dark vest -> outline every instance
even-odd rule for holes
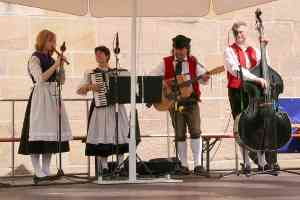
[[[40,61],[40,65],[42,72],[43,73],[47,71],[55,62],[55,61],[49,54],[45,54],[37,51],[33,53],[32,56],[36,56]],[[52,75],[46,82],[54,82],[56,79],[56,73],[55,71]],[[33,82],[36,83],[36,82],[31,74],[30,73]]]

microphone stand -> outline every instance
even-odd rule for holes
[[[174,80],[174,84],[172,90],[175,91],[174,100],[175,101],[174,108],[174,116],[173,114],[174,120],[174,125],[175,133],[178,129],[178,122],[177,124],[178,116],[180,110],[178,106],[178,97],[180,97],[181,93],[179,87],[178,88],[178,83],[177,76],[181,74],[181,72],[179,73],[175,72]],[[178,141],[176,136],[175,138],[175,163],[174,168],[172,173],[175,175],[181,175],[181,166],[182,166],[180,161],[178,147]],[[182,64],[182,60],[178,60],[181,62],[181,64],[177,63],[176,62],[176,67],[177,69],[177,65],[181,65],[180,67],[182,70]],[[175,135],[177,135],[176,132]]]
[[[119,70],[118,68],[120,67],[119,60],[119,56],[118,58],[120,51],[119,44],[119,40],[118,31],[116,34],[116,43],[115,41],[116,47],[115,45],[114,51],[116,62],[116,64],[115,73],[113,73],[114,79],[114,88],[115,94],[114,92],[115,98],[114,96],[115,104],[115,117],[116,127],[115,131],[116,139],[116,155],[117,159],[116,160],[116,164],[112,173],[112,176],[114,176],[118,173],[120,176],[124,175],[122,172],[121,167],[128,161],[129,157],[128,157],[124,160],[121,162],[120,163],[119,156],[119,148],[118,150],[119,142],[119,129],[118,125],[119,119],[119,75]],[[138,155],[136,155],[138,160],[139,160],[145,169],[150,175],[152,178],[152,172],[149,168],[142,160]],[[136,115],[137,117],[137,113],[136,111]]]
[[[59,166],[57,174],[58,177],[60,177],[64,176],[64,172],[62,168],[62,154],[61,150],[62,140],[62,100],[61,95],[62,85],[61,80],[62,76],[62,70],[64,62],[63,59],[63,55],[66,49],[65,43],[64,41],[62,45],[60,48],[61,51],[60,56],[60,67],[57,73],[56,79],[58,91],[58,135],[59,143],[58,147],[59,155]]]
[[[62,142],[62,80],[64,72],[63,67],[63,66],[65,62],[68,66],[70,63],[63,57],[64,55],[65,50],[66,52],[66,46],[64,41],[60,48],[61,53],[57,52],[58,51],[54,49],[60,58],[60,66],[56,73],[56,79],[58,91],[58,99],[57,97],[58,103],[58,145],[59,161],[59,165],[57,173],[55,177],[53,178],[51,178],[51,180],[55,180],[64,177],[71,177],[79,179],[86,179],[84,178],[78,177],[75,175],[70,175],[66,176],[63,170],[62,165],[62,148],[61,148],[63,140]],[[90,181],[86,181],[80,182],[82,181],[76,181],[76,183],[87,183]]]
[[[115,150],[116,158],[116,164],[113,171],[112,175],[115,175],[116,171],[118,170],[119,164],[119,125],[119,88],[118,84],[119,80],[119,57],[120,51],[119,44],[119,40],[118,33],[117,31],[115,40],[116,39],[114,51],[115,59],[116,63],[115,64],[115,72],[113,72],[114,80],[114,84],[115,98],[114,96],[115,104],[115,132],[116,152]]]

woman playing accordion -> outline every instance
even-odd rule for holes
[[[124,105],[119,105],[118,110],[118,135],[116,132],[116,105],[95,106],[96,98],[95,94],[89,111],[88,128],[88,132],[86,144],[86,156],[98,156],[98,166],[101,167],[103,175],[109,173],[107,160],[109,155],[118,154],[118,161],[121,163],[123,159],[123,154],[128,152],[128,145],[129,123],[125,107]],[[107,90],[106,85],[107,87],[107,76],[102,74],[108,74],[110,70],[109,64],[110,54],[110,50],[104,46],[95,47],[95,55],[98,66],[93,70],[87,70],[85,73],[82,81],[78,88],[77,93],[81,95],[86,95],[90,91],[97,93],[103,98],[106,96],[102,94]],[[96,77],[100,77],[101,83],[95,83],[92,79],[92,74],[101,74]]]

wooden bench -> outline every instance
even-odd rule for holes
[[[202,134],[203,143],[202,158],[202,166],[203,164],[203,155],[206,154],[206,158],[205,156],[206,162],[206,169],[209,174],[210,170],[210,152],[214,147],[216,143],[222,139],[230,138],[234,139],[234,137],[233,133],[222,133],[218,134]],[[292,133],[292,138],[300,139],[300,125],[298,124],[293,124],[292,126],[293,128],[297,128],[296,132],[293,135]]]
[[[222,139],[229,138],[234,138],[234,137],[233,133],[221,133],[219,134],[202,134],[203,146],[202,155],[202,167],[203,165],[203,160],[204,156],[203,155],[206,154],[206,170],[209,174],[210,168],[210,152],[214,147],[216,143]]]
[[[210,153],[211,151],[214,147],[216,143],[222,139],[230,138],[228,139],[234,139],[234,137],[233,133],[222,133],[204,134],[203,132],[202,137],[203,141],[202,160],[202,166],[204,163],[204,153],[205,155],[206,165],[206,169],[209,174],[210,170]],[[20,142],[20,138],[0,138],[0,143],[8,143],[8,142],[12,143],[16,142]],[[166,135],[143,135],[140,137],[145,138],[165,137],[169,137]],[[74,136],[73,139],[73,141],[84,141],[86,138],[86,136]],[[300,127],[298,128],[297,126],[298,129],[295,135],[294,133],[292,136],[294,138],[300,139]],[[172,138],[174,138],[173,134],[171,137]]]

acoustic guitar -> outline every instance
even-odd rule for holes
[[[187,78],[185,74],[176,76],[177,82],[174,77],[173,79],[164,80],[163,84],[162,93],[162,98],[160,103],[157,103],[153,104],[154,108],[159,111],[168,111],[173,106],[176,101],[180,101],[182,99],[190,97],[193,92],[193,89],[192,84],[197,81],[203,78],[204,75],[213,75],[221,73],[225,71],[224,66],[218,66],[220,67],[213,68],[213,69],[206,72],[206,74],[202,75],[190,80],[187,80]]]

